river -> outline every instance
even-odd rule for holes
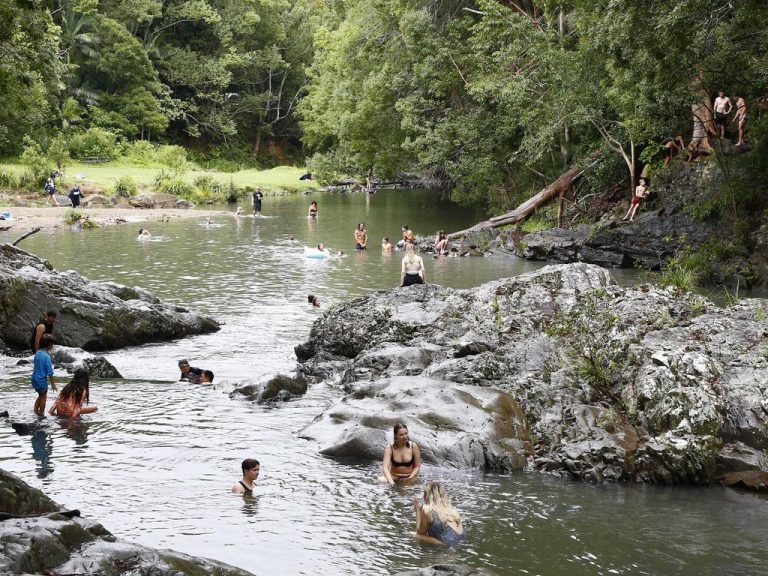
[[[20,246],[50,261],[58,269],[74,269],[92,279],[143,286],[161,298],[212,315],[224,324],[220,332],[173,342],[126,349],[106,354],[125,378],[93,381],[90,398],[100,409],[79,427],[18,436],[8,427],[0,428],[0,464],[66,506],[77,507],[121,538],[227,562],[257,574],[380,574],[448,562],[484,568],[493,574],[584,575],[609,574],[690,575],[765,574],[768,499],[719,487],[702,488],[583,484],[535,473],[497,475],[424,466],[422,478],[443,481],[465,520],[469,541],[453,550],[439,549],[413,541],[412,497],[421,495],[418,487],[392,488],[375,483],[379,466],[342,463],[320,456],[315,444],[298,438],[298,432],[341,396],[339,390],[324,384],[313,386],[303,399],[277,406],[259,406],[227,396],[234,387],[295,368],[294,346],[307,338],[312,322],[331,304],[399,283],[399,254],[383,255],[378,248],[383,236],[398,240],[403,223],[420,233],[465,228],[479,216],[450,204],[437,203],[430,192],[391,190],[374,194],[265,197],[262,219],[221,217],[206,227],[202,219],[138,224],[76,232],[37,233]],[[535,269],[537,264],[493,258],[425,258],[429,281],[456,288],[470,288],[489,280]],[[28,383],[28,366],[1,365],[0,398],[15,419],[30,419],[34,395]],[[239,462],[249,456],[260,460],[262,473],[255,499],[230,495],[229,488],[239,477]],[[178,383],[178,358],[216,373],[214,388]],[[305,259],[303,247],[321,243],[347,254],[339,259]],[[368,252],[354,253],[353,229],[363,220],[370,236]],[[305,217],[310,198],[320,202],[317,222]],[[152,231],[152,241],[135,240],[140,225]],[[307,305],[309,292],[321,298],[320,310]]]

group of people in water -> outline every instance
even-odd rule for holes
[[[463,541],[466,537],[460,514],[453,505],[441,483],[431,481],[426,483],[421,501],[414,497],[413,503],[415,522],[415,536],[418,540],[429,543],[453,546]],[[421,458],[419,446],[409,438],[408,427],[399,421],[393,428],[394,442],[385,447],[382,465],[384,474],[377,480],[392,485],[412,485],[418,482],[418,476],[421,469]],[[241,464],[242,478],[232,486],[231,492],[238,495],[253,496],[260,471],[260,461],[248,457]]]

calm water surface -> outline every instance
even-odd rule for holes
[[[424,467],[423,478],[443,481],[466,520],[469,542],[451,551],[414,542],[412,500],[420,488],[391,488],[374,483],[378,466],[342,463],[319,456],[315,444],[297,438],[297,432],[341,397],[339,391],[325,385],[314,386],[303,399],[273,408],[228,398],[232,388],[296,367],[292,347],[305,339],[319,312],[307,306],[306,294],[316,293],[324,306],[398,283],[400,255],[383,256],[377,248],[383,236],[398,240],[402,223],[421,233],[463,228],[477,221],[477,215],[449,205],[437,205],[429,192],[384,191],[374,195],[314,195],[321,207],[317,223],[306,220],[307,197],[265,198],[263,218],[238,220],[224,215],[210,228],[200,220],[148,223],[153,241],[137,242],[138,224],[81,232],[40,233],[24,241],[22,247],[50,260],[57,269],[74,269],[90,278],[143,286],[163,298],[212,315],[224,323],[221,332],[175,342],[131,348],[108,354],[125,379],[94,381],[91,398],[100,410],[73,429],[54,423],[50,430],[21,438],[8,427],[0,428],[0,466],[17,474],[58,501],[100,521],[121,538],[225,561],[258,574],[382,574],[444,562],[482,567],[494,574],[587,575],[600,574],[695,575],[764,574],[768,542],[768,500],[753,495],[717,488],[698,489],[639,486],[591,486],[525,472],[507,476]],[[535,264],[490,258],[426,258],[428,280],[461,289],[537,268]],[[31,419],[32,394],[28,367],[0,366],[0,398],[16,420]],[[227,492],[239,476],[239,462],[246,457],[259,458],[263,469],[255,499],[237,497]],[[176,362],[181,357],[216,373],[214,389],[178,383]],[[320,243],[348,254],[335,260],[307,260],[302,247]],[[370,251],[354,253],[353,229],[358,221],[367,223]]]

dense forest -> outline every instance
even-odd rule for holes
[[[624,182],[628,190],[641,159],[652,159],[665,136],[691,137],[695,110],[711,111],[711,99],[720,90],[745,98],[751,113],[749,130],[755,142],[766,129],[766,114],[757,114],[768,92],[768,4],[762,0],[692,0],[635,2],[608,0],[0,0],[0,155],[13,158],[32,145],[53,156],[63,148],[73,157],[110,155],[110,145],[141,141],[181,144],[196,158],[218,163],[263,166],[304,159],[315,174],[326,181],[343,176],[390,178],[408,171],[433,178],[462,202],[483,205],[494,213],[507,209],[570,167],[602,160],[589,171],[592,183]]]

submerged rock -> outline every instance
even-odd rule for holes
[[[394,421],[404,420],[432,460],[458,466],[510,469],[526,460],[532,468],[594,481],[627,480],[667,483],[707,483],[731,471],[766,470],[768,439],[768,359],[765,353],[767,300],[747,300],[722,310],[700,295],[646,285],[626,289],[615,284],[606,269],[584,264],[549,266],[525,275],[491,282],[471,290],[454,290],[430,285],[375,292],[328,310],[312,327],[309,340],[295,349],[309,378],[328,380],[340,384],[348,395],[301,433],[320,442],[323,453],[379,459]],[[515,432],[478,417],[494,394],[514,407]],[[463,442],[475,442],[475,448],[465,448]],[[459,456],[447,447],[457,445]]]
[[[3,510],[21,518],[11,518],[0,521],[0,574],[34,574],[130,575],[175,576],[183,575],[246,576],[251,573],[222,563],[166,550],[162,551],[139,545],[120,541],[100,524],[80,517],[74,513],[59,514],[61,507],[37,489],[31,487],[14,475],[0,469],[0,502]]]
[[[279,374],[263,382],[237,388],[229,394],[231,398],[243,396],[247,399],[260,404],[264,403],[280,401],[286,401],[305,394],[307,390],[307,380],[301,376],[293,377]]]
[[[58,272],[46,261],[6,244],[0,248],[0,330],[7,345],[21,349],[28,348],[32,329],[47,309],[58,310],[58,319],[54,332],[58,344],[94,351],[111,349],[217,331],[220,327],[215,320],[189,311],[182,307],[163,303],[142,288],[131,288],[111,282],[92,282],[74,271]]]

